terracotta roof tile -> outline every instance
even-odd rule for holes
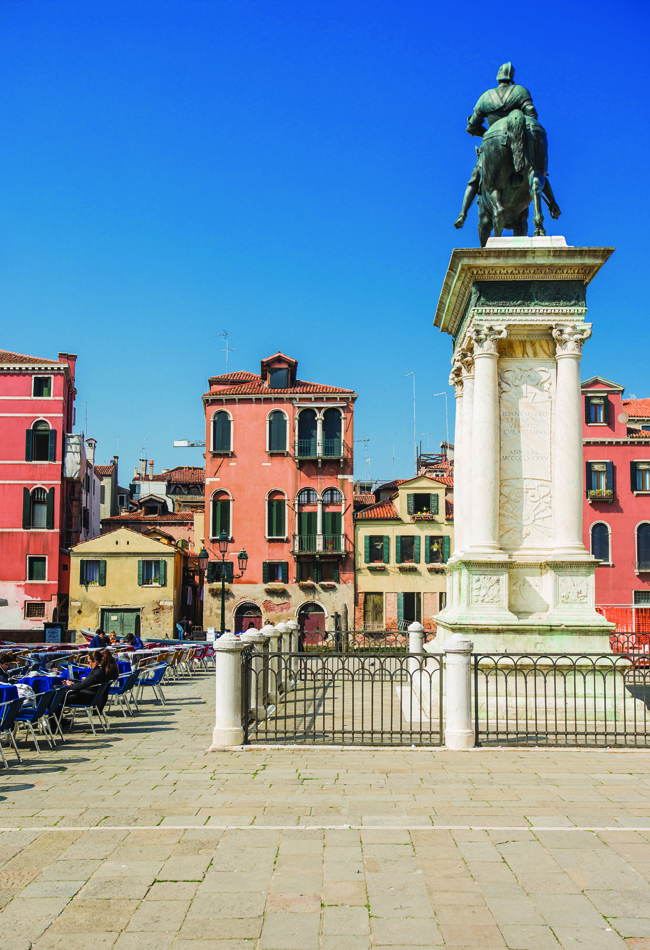
[[[391,499],[385,499],[356,514],[356,520],[384,520],[389,519],[400,520],[396,510]]]
[[[183,466],[179,466],[162,473],[153,475],[153,477],[147,474],[143,478],[140,475],[134,476],[133,481],[143,483],[152,481],[155,482],[192,483],[204,484],[205,478],[205,471],[203,467]]]
[[[453,476],[447,476],[440,475],[436,476],[428,476],[444,484],[448,487],[452,487],[453,489],[454,484],[454,480]]]
[[[374,494],[370,493],[357,493],[359,494],[354,494],[353,499],[354,503],[369,506],[375,504],[376,500]]]
[[[260,375],[245,371],[237,371],[235,372],[214,376],[209,378],[209,383],[224,383],[235,382],[237,383],[255,380],[260,378]]]
[[[394,479],[394,480],[377,486],[376,491],[394,489],[404,482],[409,480],[407,479]]]
[[[8,363],[28,365],[34,363],[46,363],[48,364],[62,362],[56,359],[36,357],[15,353],[8,351],[0,350],[0,363]]]
[[[632,399],[622,400],[622,403],[628,415],[634,418],[650,418],[650,398],[645,398],[641,399]]]
[[[193,511],[174,512],[160,515],[145,515],[143,511],[139,511],[128,512],[102,519],[102,523],[116,524],[142,521],[153,524],[160,523],[165,523],[184,522],[189,524],[193,523]]]
[[[639,430],[632,428],[627,428],[627,434],[628,438],[641,440],[646,439],[650,439],[650,431]]]
[[[267,384],[263,382],[260,375],[250,374],[240,374],[248,377],[239,384],[219,390],[215,393],[205,393],[204,398],[213,395],[266,395],[334,393],[335,394],[356,395],[353,390],[345,389],[296,379],[295,384],[291,387],[284,389],[270,389]],[[220,378],[211,378],[211,384]],[[226,380],[232,379],[230,375]]]
[[[95,471],[98,475],[103,476],[111,476],[115,468],[114,463],[107,465],[95,465]]]

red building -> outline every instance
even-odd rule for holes
[[[585,468],[585,492],[583,525],[585,546],[602,562],[596,570],[596,603],[607,617],[617,623],[620,630],[646,632],[650,629],[650,399],[623,399],[624,387],[601,377],[593,377],[582,384],[584,411],[583,435]]]
[[[353,457],[353,410],[357,395],[353,391],[297,379],[297,361],[279,352],[261,362],[260,374],[238,372],[212,377],[203,399],[206,421],[205,546],[210,556],[204,606],[204,626],[220,626],[221,613],[220,594],[221,565],[217,540],[223,531],[231,540],[225,572],[228,585],[225,626],[236,631],[261,623],[297,620],[304,630],[331,630],[352,620],[354,598]],[[237,580],[237,553],[244,546],[249,556],[245,575]]]
[[[60,353],[57,360],[42,359],[0,350],[1,439],[0,444],[0,597],[7,600],[8,606],[0,608],[0,628],[17,630],[41,627],[44,621],[68,621],[69,557],[64,540],[66,481],[64,477],[64,454],[67,434],[72,431],[75,390],[75,354]]]

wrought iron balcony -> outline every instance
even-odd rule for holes
[[[295,534],[293,537],[293,554],[307,553],[316,554],[345,554],[345,535],[340,534],[334,535],[317,535]]]
[[[315,439],[299,439],[294,442],[294,451],[295,457],[299,459],[324,458],[339,459],[345,457],[346,453],[346,446],[343,440],[339,438],[333,439],[323,439],[319,440]]]
[[[650,560],[639,560],[636,564],[636,569],[637,573],[646,572],[650,572]]]

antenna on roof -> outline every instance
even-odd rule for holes
[[[226,353],[226,375],[228,372],[229,352],[234,351],[234,348],[229,347],[228,340],[228,332],[224,330],[223,332],[213,335],[216,337],[220,337],[224,338],[225,346],[221,351]]]

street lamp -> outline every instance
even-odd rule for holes
[[[221,624],[220,635],[223,636],[225,632],[225,566],[229,543],[230,543],[228,535],[222,531],[218,539],[218,546],[221,557],[222,564],[221,571]],[[246,570],[248,558],[247,552],[243,548],[238,555],[238,562],[239,574],[233,576],[232,580],[241,578]]]

